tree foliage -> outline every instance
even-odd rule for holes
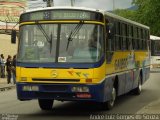
[[[116,14],[123,17],[128,19],[136,21],[134,20],[136,20],[134,16],[135,16],[136,12],[136,11],[124,9],[117,9],[113,12]]]
[[[138,9],[136,15],[136,20],[143,24],[145,24],[149,26],[151,30],[151,34],[153,34],[159,36],[160,36],[160,18],[159,20],[160,16],[160,0],[133,0],[133,4],[137,5],[138,7]]]
[[[160,0],[133,0],[132,4],[138,7],[138,9],[133,12],[132,12],[129,10],[116,10],[115,13],[119,15],[127,18],[138,22],[143,24],[149,26],[151,30],[151,34],[155,35],[160,36],[160,18],[159,20],[160,16]]]

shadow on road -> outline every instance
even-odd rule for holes
[[[68,118],[73,117],[85,117],[89,118],[91,114],[92,115],[99,115],[116,114],[136,114],[136,112],[144,107],[144,106],[149,103],[146,101],[152,101],[153,99],[152,95],[148,96],[143,99],[142,100],[143,96],[146,96],[146,94],[151,94],[149,93],[154,92],[152,89],[148,90],[149,89],[144,89],[141,95],[137,96],[132,93],[129,93],[121,96],[117,98],[117,100],[113,109],[108,111],[104,111],[100,110],[99,106],[100,105],[94,102],[65,102],[55,106],[54,107],[51,111],[44,111],[40,110],[33,114],[27,114],[27,117],[37,117],[41,116],[46,117],[56,117],[60,118],[64,117]],[[138,103],[132,104],[130,104],[135,102],[140,102],[137,106],[134,106]],[[141,102],[142,102],[143,100],[143,105]]]

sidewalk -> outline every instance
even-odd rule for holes
[[[12,84],[10,83],[11,84],[7,84],[7,78],[0,78],[0,92],[3,91],[9,90],[13,88],[15,88],[15,86],[12,81],[11,79]]]

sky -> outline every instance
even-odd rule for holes
[[[106,10],[113,10],[113,1],[114,1],[115,5],[114,3],[114,8],[117,9],[123,9],[131,7],[131,4],[132,0],[80,0],[75,0],[75,6],[80,6],[92,8]],[[44,0],[37,0],[31,1],[33,0],[27,0],[29,1],[28,3],[30,8],[39,7],[45,7],[46,5],[47,4],[42,1]],[[54,0],[54,6],[70,6],[71,2],[70,4],[70,0]]]

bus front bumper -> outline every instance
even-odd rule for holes
[[[88,101],[103,102],[110,98],[110,96],[105,97],[106,95],[110,95],[108,93],[111,92],[109,88],[105,88],[104,85],[105,82],[100,83],[102,84],[95,84],[90,85],[82,84],[47,84],[41,83],[43,84],[29,83],[17,83],[16,87],[17,89],[17,96],[19,100],[23,100],[40,99],[51,99],[63,101]],[[106,92],[107,91],[107,94]]]

